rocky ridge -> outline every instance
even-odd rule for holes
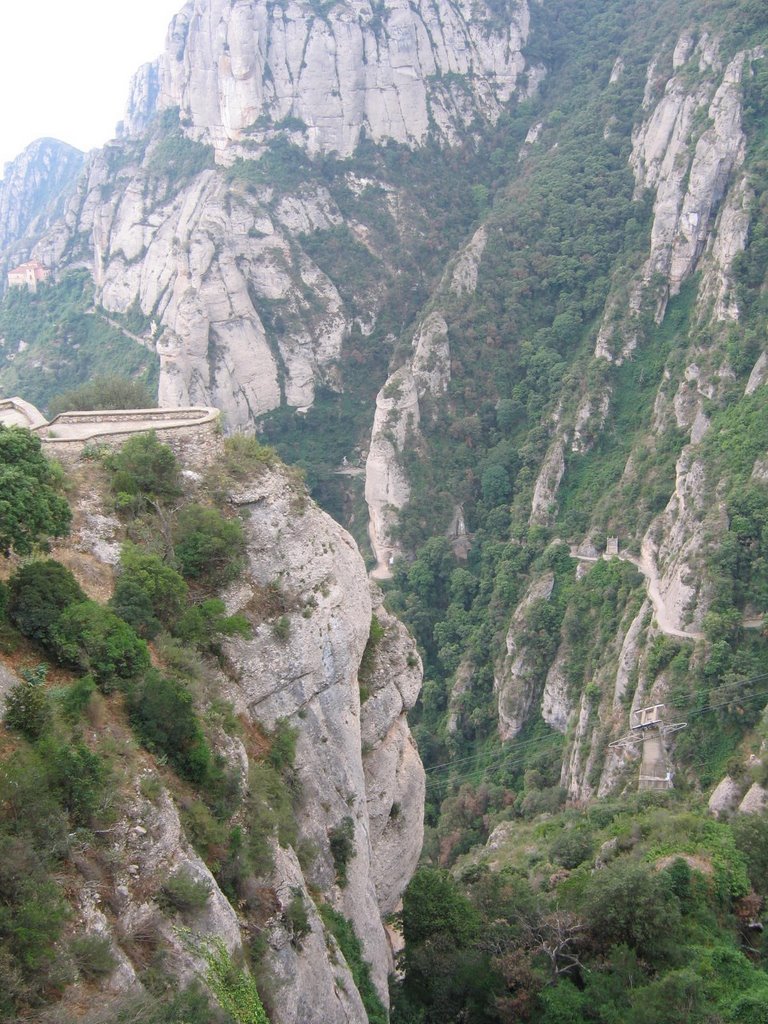
[[[397,0],[378,5],[361,0],[351,4],[292,2],[283,5],[223,0],[191,0],[171,22],[165,51],[156,63],[143,67],[134,80],[124,129],[128,135],[142,134],[155,111],[178,107],[191,133],[226,152],[234,142],[256,147],[267,138],[273,126],[287,126],[310,153],[334,152],[345,158],[353,153],[363,134],[377,143],[389,140],[418,145],[433,131],[448,142],[456,141],[475,117],[494,120],[519,85],[527,65],[521,53],[528,34],[530,16],[526,0],[514,0],[504,18],[485,5],[449,5],[431,0],[413,6]],[[533,89],[543,70],[530,68],[525,89]]]

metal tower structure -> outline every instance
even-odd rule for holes
[[[669,735],[686,727],[686,722],[669,723],[665,722],[662,713],[666,706],[662,704],[658,704],[632,711],[630,715],[630,731],[624,736],[609,745],[615,748],[634,749],[638,743],[642,744],[642,753],[638,786],[638,790],[667,790],[673,788],[674,771],[667,754],[664,740]]]

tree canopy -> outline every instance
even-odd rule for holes
[[[21,555],[30,554],[36,546],[45,547],[47,538],[63,536],[70,530],[71,512],[66,499],[58,493],[58,479],[54,467],[43,455],[40,439],[25,429],[0,425],[0,551],[7,557],[12,550]]]

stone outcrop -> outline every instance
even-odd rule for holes
[[[451,380],[451,353],[449,331],[445,315],[438,302],[415,329],[408,360],[390,376],[378,395],[366,468],[365,496],[369,515],[369,537],[377,562],[373,578],[384,579],[391,577],[391,566],[401,552],[392,535],[400,512],[410,498],[410,488],[401,457],[407,446],[418,444],[423,407],[430,416],[437,402],[443,401]],[[479,228],[444,273],[438,291],[441,297],[472,295],[476,289],[480,264],[487,241],[487,229]]]
[[[258,624],[251,639],[228,642],[228,694],[237,709],[268,729],[284,718],[298,729],[296,769],[302,789],[302,807],[298,822],[301,837],[319,850],[307,880],[330,895],[334,904],[353,922],[383,1001],[387,999],[387,976],[394,965],[382,918],[395,907],[419,857],[424,787],[423,771],[404,717],[418,695],[422,666],[403,627],[376,605],[385,634],[378,647],[367,700],[362,705],[358,672],[371,629],[372,601],[364,564],[350,536],[298,493],[281,473],[266,472],[231,498],[244,516],[250,567],[227,597],[228,608],[246,613],[258,589],[278,585],[287,609],[287,635],[277,636],[271,623]],[[338,888],[329,836],[348,819],[352,823],[354,855],[347,868],[348,885]]]
[[[716,816],[731,814],[737,809],[744,793],[744,786],[729,776],[725,776],[715,788],[710,796],[708,803],[709,810]]]
[[[229,429],[238,428],[284,402],[295,407],[311,406],[318,384],[333,386],[334,366],[351,323],[335,286],[293,241],[298,233],[337,226],[342,217],[325,190],[306,188],[270,207],[272,192],[234,185],[214,169],[202,172],[178,190],[171,189],[169,181],[135,164],[116,171],[114,151],[107,149],[95,154],[68,209],[67,229],[47,236],[35,252],[58,263],[66,258],[74,235],[92,240],[99,303],[112,312],[125,313],[137,305],[157,327],[142,340],[160,356],[159,400],[162,405],[212,404],[222,409]],[[117,175],[122,187],[112,188]]]
[[[768,791],[764,787],[757,783],[753,783],[744,796],[739,805],[738,809],[740,813],[749,814],[759,814],[765,811],[768,806]]]
[[[282,125],[311,153],[332,152],[349,157],[363,134],[378,143],[390,139],[409,144],[421,144],[431,131],[450,142],[477,117],[492,122],[515,91],[527,63],[521,53],[528,36],[530,15],[527,0],[515,0],[508,15],[500,19],[486,3],[449,5],[433,0],[410,5],[403,0],[387,0],[381,6],[362,0],[349,4],[318,5],[298,0],[276,7],[261,0],[190,0],[170,24],[165,51],[155,64],[143,66],[133,82],[123,131],[141,135],[155,111],[178,107],[192,134],[222,149],[241,142],[258,145]],[[533,68],[527,88],[540,77],[541,71]]]
[[[723,67],[718,42],[705,33],[697,42],[691,33],[683,33],[676,48],[672,76],[667,80],[662,96],[654,102],[658,71],[655,61],[649,68],[645,105],[649,114],[634,134],[630,161],[635,177],[638,196],[650,188],[654,195],[653,221],[649,256],[630,290],[629,308],[637,314],[646,300],[654,306],[657,321],[662,319],[669,297],[674,296],[697,269],[704,269],[702,291],[708,315],[725,322],[737,317],[731,272],[734,257],[747,245],[749,190],[739,173],[746,151],[742,119],[742,82],[754,62],[765,59],[762,50],[740,52]],[[638,345],[638,333],[624,325],[618,338],[608,316],[598,334],[595,355],[620,362]]]
[[[419,395],[413,375],[407,367],[403,367],[390,377],[386,385],[378,394],[370,448],[366,463],[365,494],[369,517],[369,539],[377,561],[373,578],[384,579],[391,577],[391,567],[401,550],[391,534],[397,520],[397,513],[406,503],[410,495],[410,486],[400,458],[407,445],[416,437],[420,421]]]

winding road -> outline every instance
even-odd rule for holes
[[[695,631],[678,629],[673,623],[675,620],[660,590],[658,571],[650,543],[644,538],[639,558],[621,551],[617,556],[600,555],[596,556],[587,556],[579,553],[576,545],[570,545],[571,557],[580,561],[593,563],[615,557],[633,564],[646,579],[648,597],[652,604],[658,627],[663,634],[694,641],[704,639],[704,633]],[[745,617],[742,624],[746,629],[762,629],[764,622],[763,617]]]

